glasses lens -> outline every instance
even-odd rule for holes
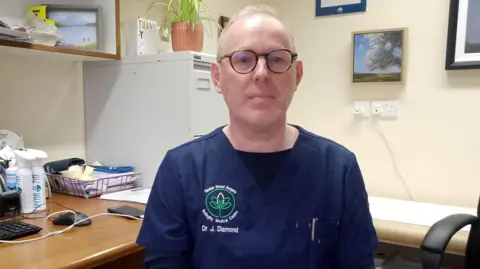
[[[292,56],[290,52],[284,50],[281,50],[277,51],[271,51],[269,54],[267,58],[267,62],[270,69],[274,72],[283,72],[287,70],[290,66],[292,62]]]
[[[245,73],[249,72],[253,70],[255,66],[257,61],[256,56],[253,52],[249,51],[238,51],[234,53],[233,53],[231,57],[231,62],[233,67],[237,72],[241,73]]]

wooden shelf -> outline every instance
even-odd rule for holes
[[[101,36],[101,51],[93,51],[64,47],[57,47],[34,44],[23,42],[4,40],[0,40],[0,62],[3,55],[12,55],[26,57],[39,57],[46,59],[73,61],[119,60],[121,58],[120,37],[120,14],[119,9],[120,7],[119,0],[90,0],[86,2],[93,3],[100,7],[102,11],[100,16],[102,22],[99,27]],[[5,16],[8,18],[22,18],[25,14],[27,7],[34,5],[49,5],[78,6],[79,0],[0,0],[0,17]]]
[[[120,55],[116,54],[112,54],[94,51],[81,50],[63,47],[56,47],[34,44],[23,42],[3,40],[0,40],[0,55],[5,53],[10,54],[31,56],[60,57],[65,60],[80,61],[91,61],[109,59],[116,60],[120,59]]]

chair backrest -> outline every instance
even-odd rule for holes
[[[475,269],[480,268],[480,219],[478,219],[477,223],[473,224],[471,227],[466,250],[465,259],[466,257],[465,264],[467,269]],[[480,218],[480,197],[477,210],[477,217]]]

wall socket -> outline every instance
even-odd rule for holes
[[[399,101],[355,101],[354,104],[354,111],[353,113],[357,119],[367,119],[371,117],[376,117],[380,119],[397,119],[399,114]]]
[[[399,112],[399,101],[372,101],[371,104],[371,112],[372,116],[376,116],[380,118],[387,119],[394,119],[398,118]]]
[[[354,113],[355,117],[360,118],[369,118],[371,113],[370,102],[368,101],[357,101],[355,102],[354,103]]]

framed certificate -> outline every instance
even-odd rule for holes
[[[366,12],[366,0],[316,0],[316,16],[326,16],[344,14],[360,12]]]
[[[480,0],[450,0],[450,9],[446,57],[445,70],[468,69],[480,69]]]

